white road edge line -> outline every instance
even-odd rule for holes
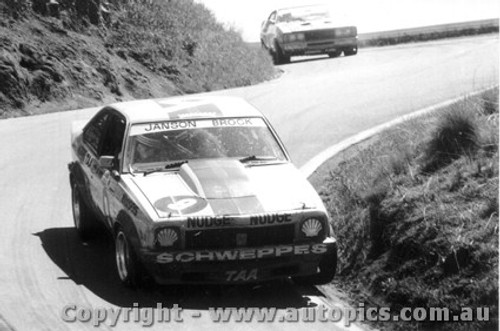
[[[448,100],[432,106],[427,107],[409,114],[402,116],[390,121],[361,132],[342,141],[324,150],[312,158],[299,169],[306,178],[310,177],[322,164],[342,151],[371,137],[389,128],[407,121],[430,113],[470,97],[476,96],[486,91],[499,86],[497,84],[463,95],[463,96]]]

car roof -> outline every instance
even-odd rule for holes
[[[305,8],[314,7],[324,7],[328,8],[328,5],[327,5],[323,3],[317,3],[315,4],[300,5],[296,6],[286,7],[276,9],[276,11],[284,11],[288,10]]]
[[[262,113],[247,102],[243,98],[224,96],[196,96],[188,96],[130,101],[111,104],[107,108],[112,108],[123,114],[131,124],[164,120],[207,118],[232,117],[263,117]]]

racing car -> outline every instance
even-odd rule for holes
[[[339,57],[343,52],[345,56],[349,56],[356,55],[358,50],[358,40],[357,27],[351,24],[349,24],[339,17],[333,17],[329,8],[325,5],[308,5],[274,10],[262,24],[261,29],[260,37],[262,48],[269,51],[275,64],[289,63],[292,56],[327,54],[331,57]]]
[[[72,160],[68,165],[74,225],[81,239],[87,241],[107,228],[114,240],[117,275],[125,286],[136,287],[151,279],[161,284],[182,283],[244,283],[291,277],[297,282],[319,284],[330,282],[335,274],[337,259],[337,246],[331,226],[331,219],[317,193],[291,162],[288,153],[270,123],[262,113],[243,99],[231,97],[186,96],[180,97],[123,102],[105,106],[86,123],[73,123],[71,140]]]

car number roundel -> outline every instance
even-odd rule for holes
[[[158,200],[154,203],[155,208],[161,211],[166,213],[185,214],[189,214],[197,212],[203,209],[207,206],[206,200],[200,198],[195,196],[176,196],[174,197],[165,197]]]

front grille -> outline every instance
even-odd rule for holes
[[[310,31],[305,33],[305,40],[308,41],[316,41],[321,40],[330,39],[335,37],[335,32],[332,28],[332,30],[326,30]]]
[[[355,37],[357,32],[355,27],[346,27],[344,28],[340,28],[325,30],[310,31],[305,33],[305,39],[307,42],[314,41],[322,41],[330,39],[338,38],[351,37]]]
[[[186,249],[219,249],[243,247],[254,247],[270,245],[292,244],[294,240],[295,229],[293,224],[282,225],[267,227],[243,228],[218,229],[186,231],[185,236]],[[246,238],[246,243],[242,244],[242,238]]]

